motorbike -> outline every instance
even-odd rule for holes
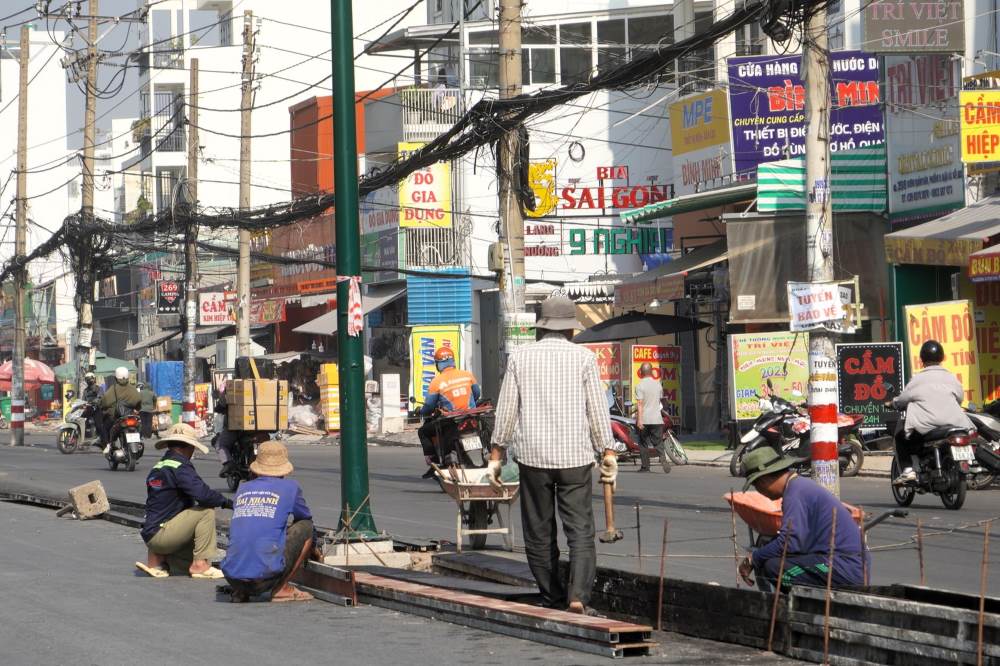
[[[803,462],[793,465],[794,471],[804,476],[811,476],[811,448],[810,441],[811,421],[803,405],[796,405],[776,395],[764,397],[757,394],[761,412],[748,431],[741,437],[740,444],[734,452],[730,462],[730,472],[732,476],[744,476],[743,460],[747,453],[763,445],[770,445],[778,454],[804,458]],[[839,413],[838,418],[838,456],[839,474],[843,477],[852,477],[857,475],[864,463],[864,450],[860,440],[860,428],[864,416]]]
[[[1000,400],[985,406],[982,412],[976,410],[971,404],[965,412],[977,429],[978,437],[974,440],[975,458],[983,471],[970,475],[967,479],[967,487],[974,490],[982,489],[991,485],[1000,475]]]
[[[231,450],[231,466],[225,477],[228,489],[232,492],[236,492],[241,483],[250,479],[250,466],[255,460],[260,444],[270,439],[269,433],[261,431],[241,431],[237,441]],[[217,434],[212,438],[212,446],[216,447]]]
[[[85,449],[99,442],[100,436],[94,418],[97,408],[94,403],[77,399],[72,402],[64,423],[60,426],[57,435],[57,449],[64,454],[70,454],[81,448]]]
[[[141,436],[141,422],[138,412],[120,403],[115,410],[116,418],[108,433],[109,445],[105,457],[111,470],[116,471],[121,463],[127,471],[134,471],[138,460],[144,454],[144,446]]]
[[[635,419],[625,415],[624,406],[616,395],[609,410],[615,450],[619,461],[629,461],[635,463],[641,461],[640,451],[641,441],[640,433]],[[661,410],[664,428],[664,448],[671,461],[676,465],[683,465],[688,463],[688,457],[685,450],[674,434],[674,426],[672,418],[665,410]]]
[[[435,421],[436,429],[432,439],[437,449],[439,458],[445,467],[454,464],[463,468],[484,468],[488,462],[491,448],[492,418],[494,407],[487,401],[473,408],[453,411],[440,411]]]

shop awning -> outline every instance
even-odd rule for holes
[[[831,155],[831,184],[832,208],[834,212],[864,212],[883,213],[887,207],[886,153],[884,147],[879,147],[836,152]],[[761,164],[758,169],[757,186],[757,211],[764,212],[806,210],[805,184],[806,178],[805,159],[798,158]]]
[[[181,333],[178,329],[170,329],[172,330],[163,331],[126,347],[124,351],[127,359],[132,360],[142,357],[147,349],[163,343],[175,337]]]
[[[1000,196],[988,198],[936,219],[907,229],[885,235],[886,260],[893,264],[911,264],[949,266],[967,266],[971,255],[990,245],[992,239],[1000,237]]]
[[[753,201],[757,195],[757,186],[755,182],[740,183],[721,188],[676,197],[666,201],[659,202],[625,212],[620,215],[621,221],[625,223],[640,223],[684,213],[725,205]]]
[[[368,44],[365,50],[367,54],[377,54],[395,51],[425,48],[429,45],[435,45],[439,42],[446,43],[459,41],[457,36],[448,37],[448,33],[452,30],[451,25],[441,24],[422,26],[413,26],[401,28],[382,37],[376,41]]]
[[[995,245],[974,253],[970,255],[969,260],[968,273],[969,277],[972,282],[987,282],[1000,281],[1000,245]]]
[[[298,333],[310,335],[334,335],[337,331],[337,310],[332,310],[292,330]],[[393,287],[390,291],[377,292],[373,295],[367,296],[363,299],[364,313],[369,314],[381,308],[404,295],[406,291],[405,287]]]
[[[647,272],[624,281],[615,288],[615,307],[628,308],[646,307],[651,301],[656,300],[663,302],[677,300],[684,297],[684,280],[688,273],[709,267],[727,259],[727,245],[725,239],[696,249],[691,252]]]

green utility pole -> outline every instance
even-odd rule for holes
[[[331,0],[332,70],[335,214],[336,261],[338,277],[360,276],[360,244],[354,76],[352,3],[341,0]],[[370,507],[364,387],[363,336],[348,335],[349,282],[342,281],[337,284],[337,303],[341,428],[341,496],[343,508],[340,526],[363,536],[375,536],[376,530]]]

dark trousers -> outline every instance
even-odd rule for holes
[[[804,585],[824,588],[827,584],[829,556],[820,554],[787,555],[781,581],[782,587],[793,585]],[[832,583],[834,588],[852,585],[862,585],[862,570],[860,558],[856,557],[845,558],[837,555],[834,560],[834,569]],[[764,561],[763,566],[757,569],[757,577],[762,577],[772,589],[776,583],[781,562],[779,557]]]
[[[571,601],[579,601],[585,605],[589,603],[596,574],[596,553],[594,520],[592,504],[592,465],[566,469],[541,469],[519,464],[522,525],[527,561],[547,606],[565,608]],[[557,507],[569,548],[569,580],[566,584],[559,574],[559,551],[557,537],[556,511]]]
[[[922,438],[918,433],[914,432],[911,437],[907,437],[904,430],[901,427],[896,433],[894,437],[895,447],[897,455],[901,468],[912,466],[911,456],[918,455],[921,453],[923,445]]]
[[[284,554],[284,568],[281,574],[264,579],[252,580],[226,578],[234,592],[241,593],[251,596],[267,594],[272,595],[277,592],[279,583],[287,582],[293,573],[293,568],[307,542],[313,538],[313,522],[309,520],[302,520],[294,522],[287,530]]]
[[[429,417],[418,430],[418,435],[424,456],[430,457],[432,463],[441,465],[444,457],[443,464],[458,463],[458,460],[452,461],[447,460],[448,454],[454,451],[454,444],[457,437],[457,430],[453,422]],[[436,447],[433,440],[434,436],[439,438],[438,444]]]
[[[152,423],[154,414],[151,412],[140,412],[141,426],[141,438],[147,439],[152,437]]]
[[[650,469],[650,449],[655,450],[659,456],[660,462],[665,467],[669,465],[663,441],[664,425],[643,425],[640,434],[639,451],[641,462],[641,469]]]
[[[96,429],[100,437],[100,443],[102,447],[107,445],[109,441],[109,435],[108,431],[113,420],[106,416],[102,410],[96,409],[93,416]]]

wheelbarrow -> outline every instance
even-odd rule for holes
[[[487,481],[480,480],[486,473],[486,468],[460,468],[456,467],[442,468],[434,466],[437,479],[443,490],[456,502],[458,509],[456,521],[456,547],[458,552],[462,552],[463,537],[468,536],[470,546],[474,551],[484,548],[489,534],[501,534],[507,551],[513,551],[513,532],[510,517],[512,505],[519,493],[519,483],[501,483],[497,489]],[[495,517],[498,527],[491,527]]]

